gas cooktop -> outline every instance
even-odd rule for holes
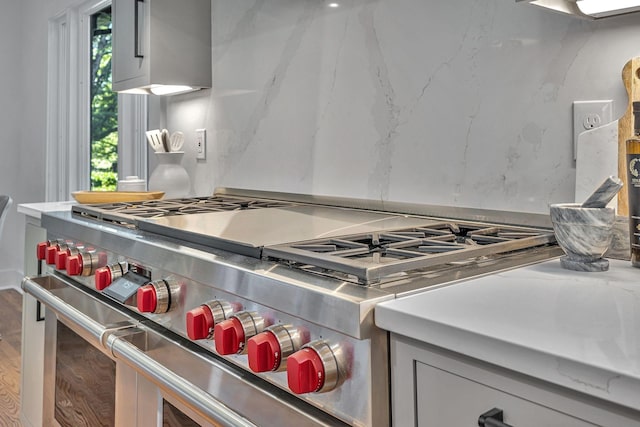
[[[422,216],[279,200],[230,196],[211,196],[194,198],[93,205],[77,205],[72,208],[73,214],[99,221],[103,221],[175,239],[183,243],[213,248],[256,258],[268,259],[314,273],[366,285],[396,280],[409,272],[422,271],[441,266],[467,263],[555,243],[555,238],[552,230]]]

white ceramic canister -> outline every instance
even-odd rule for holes
[[[164,199],[188,197],[190,190],[190,179],[186,169],[182,166],[181,162],[184,152],[157,152],[158,164],[149,178],[149,191],[161,191],[165,192]]]
[[[143,179],[141,179],[137,176],[126,176],[124,180],[119,180],[117,186],[118,191],[127,192],[142,192],[146,191],[146,181]]]

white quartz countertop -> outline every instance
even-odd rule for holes
[[[479,359],[632,408],[640,409],[640,269],[632,268],[629,262],[612,260],[608,272],[575,272],[562,269],[558,259],[535,265],[467,281],[379,304],[375,310],[376,324],[383,329]]]
[[[46,202],[36,203],[18,204],[17,211],[31,217],[40,218],[42,213],[60,211],[66,211],[70,210],[73,205],[78,203],[75,201],[65,201],[61,202]]]

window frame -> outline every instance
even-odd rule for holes
[[[45,198],[46,202],[70,200],[72,191],[86,190],[90,188],[90,44],[91,15],[110,5],[112,0],[87,0],[79,5],[66,9],[49,20],[46,152],[45,177]],[[148,99],[146,95],[118,94],[118,179],[133,175],[147,178],[147,153],[145,135],[148,123]]]

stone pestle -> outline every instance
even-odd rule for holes
[[[604,208],[612,200],[622,187],[623,183],[620,178],[613,176],[609,176],[585,201],[581,206],[583,208]]]

